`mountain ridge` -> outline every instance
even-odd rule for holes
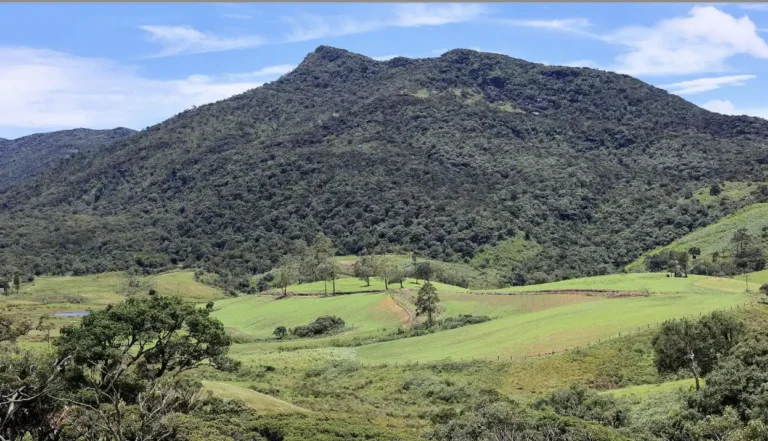
[[[0,138],[0,192],[11,186],[23,183],[39,175],[68,157],[81,153],[96,151],[107,144],[129,136],[138,132],[122,127],[113,129],[99,130],[80,128],[58,131],[33,134],[9,140]]]
[[[709,208],[691,200],[678,201],[684,193],[714,180],[763,180],[768,162],[768,120],[715,114],[631,77],[592,69],[542,65],[495,54],[456,49],[434,58],[377,60],[323,45],[308,55],[295,70],[257,89],[184,112],[94,153],[56,166],[44,176],[0,198],[0,221],[6,222],[4,243],[0,243],[0,265],[39,269],[46,272],[95,272],[132,266],[136,253],[149,253],[161,260],[236,274],[253,274],[272,268],[298,238],[309,242],[319,230],[331,236],[341,254],[401,249],[444,260],[468,260],[483,249],[520,233],[541,246],[541,252],[522,266],[505,269],[508,273],[541,271],[556,279],[616,270],[649,249],[667,243],[738,208],[735,204]],[[20,230],[40,240],[26,251]]]

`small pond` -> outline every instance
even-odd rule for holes
[[[63,312],[55,313],[54,316],[61,317],[83,317],[89,314],[89,311],[79,311],[75,312]]]

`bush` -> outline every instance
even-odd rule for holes
[[[291,333],[300,338],[311,337],[326,334],[343,329],[346,323],[341,318],[333,316],[323,316],[304,326],[299,326],[291,330]]]

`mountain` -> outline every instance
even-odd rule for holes
[[[0,139],[0,192],[12,185],[25,182],[47,170],[62,160],[78,153],[85,153],[99,150],[107,144],[131,135],[136,131],[124,128],[118,128],[110,130],[91,130],[82,128],[78,129],[28,135],[14,140]]]
[[[396,58],[383,62],[335,48],[320,46],[292,72],[271,83],[223,101],[188,110],[146,130],[58,165],[42,176],[0,197],[0,266],[40,272],[96,272],[142,265],[183,264],[243,276],[272,268],[298,238],[308,241],[320,230],[332,238],[339,254],[404,250],[448,261],[466,261],[496,245],[515,241],[504,250],[529,249],[525,259],[487,259],[477,265],[512,262],[504,271],[518,284],[534,273],[549,280],[614,271],[656,246],[665,245],[740,208],[738,201],[709,207],[686,195],[710,183],[723,180],[759,182],[765,179],[768,162],[768,120],[715,114],[632,77],[593,69],[542,65],[500,55],[458,49],[430,59]]]

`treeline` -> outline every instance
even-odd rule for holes
[[[701,251],[700,247],[692,247],[685,251],[665,250],[649,256],[644,259],[644,264],[647,270],[653,272],[667,272],[672,273],[677,277],[686,276],[689,272],[694,274],[720,276],[728,276],[764,270],[766,266],[766,259],[764,239],[768,238],[768,228],[763,229],[762,237],[756,237],[748,233],[747,229],[741,228],[734,233],[730,241],[732,247],[712,253],[711,260],[700,259]]]

